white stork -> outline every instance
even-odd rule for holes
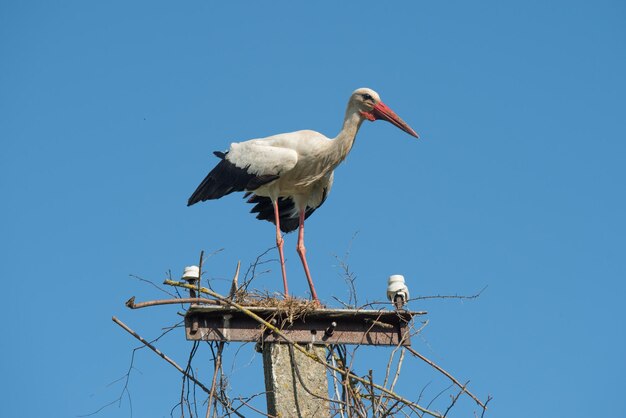
[[[276,225],[276,243],[279,252],[285,295],[288,291],[281,231],[287,233],[299,228],[297,250],[303,265],[313,300],[318,301],[306,259],[304,241],[304,222],[325,200],[332,186],[334,169],[346,158],[352,147],[359,128],[364,120],[386,120],[414,137],[418,137],[417,133],[381,101],[377,92],[367,88],[360,88],[353,92],[349,100],[342,129],[334,140],[314,131],[305,130],[271,136],[232,144],[227,152],[213,152],[221,160],[200,184],[188,200],[188,206],[211,199],[217,199],[233,192],[244,191],[249,203],[256,204],[250,212],[257,213],[257,219],[270,221]]]

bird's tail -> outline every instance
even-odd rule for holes
[[[287,197],[280,197],[278,200],[280,228],[283,232],[288,233],[296,230],[299,226],[299,216],[292,199]],[[270,198],[252,194],[252,195],[246,202],[256,205],[251,209],[251,213],[257,213],[256,219],[265,220],[275,224],[275,217],[273,204]],[[305,219],[309,217],[316,209],[307,207],[305,214]],[[243,197],[249,197],[247,195]]]

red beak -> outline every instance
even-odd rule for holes
[[[405,122],[393,111],[386,105],[382,102],[378,102],[374,107],[371,113],[372,113],[375,119],[380,119],[385,120],[391,123],[414,137],[419,138],[418,134]]]

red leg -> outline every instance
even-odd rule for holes
[[[314,300],[319,302],[313,283],[309,269],[306,259],[306,249],[304,245],[304,225],[305,211],[301,210],[299,218],[299,230],[297,247],[297,251],[299,255],[303,265],[313,299]]]
[[[288,288],[286,274],[284,254],[283,252],[284,240],[281,233],[280,227],[278,203],[274,200],[274,207],[276,230],[276,244],[278,248],[280,259],[281,269],[284,287],[284,292],[285,296],[288,296]]]

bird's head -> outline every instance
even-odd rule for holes
[[[418,138],[418,134],[386,105],[381,101],[378,93],[371,89],[367,88],[359,88],[353,92],[350,101],[350,105],[355,106],[359,113],[366,119],[372,121],[379,120],[386,120],[414,137]]]

